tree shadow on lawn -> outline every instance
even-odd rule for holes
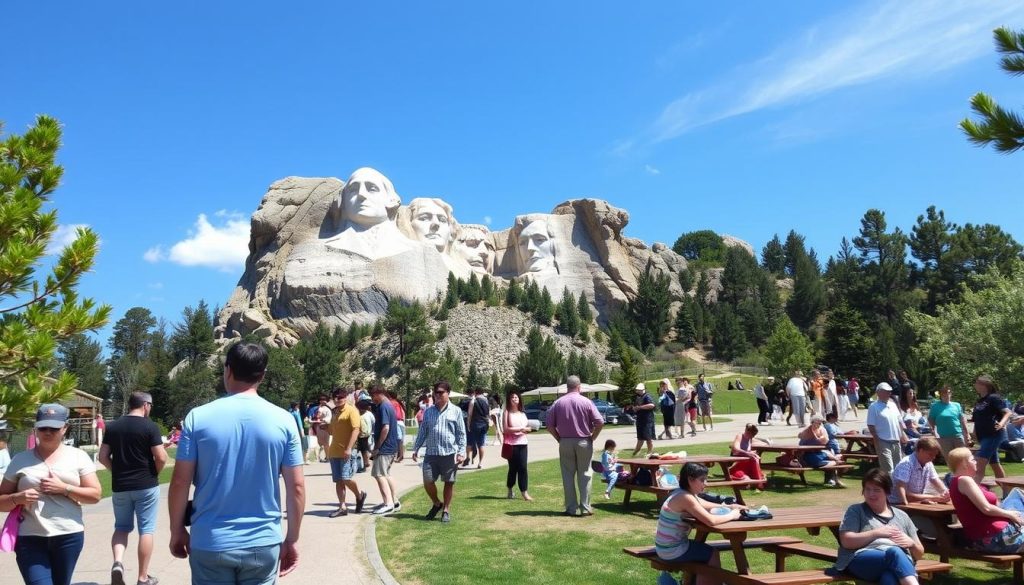
[[[475,495],[470,497],[467,499],[476,500],[509,500],[511,499],[504,496],[488,495]],[[519,498],[513,498],[510,500],[515,500]]]
[[[508,516],[519,516],[542,517],[563,517],[570,518],[570,516],[566,516],[563,511],[549,510],[519,510],[515,511],[507,511],[503,513]]]

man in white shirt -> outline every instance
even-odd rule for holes
[[[874,441],[878,458],[879,467],[890,474],[902,457],[902,447],[908,440],[903,430],[901,411],[895,402],[891,400],[893,389],[888,383],[883,382],[876,386],[876,400],[868,408],[867,424]]]
[[[801,428],[805,426],[807,381],[804,379],[801,371],[797,370],[789,380],[786,385],[786,391],[790,401],[791,408],[791,412],[796,415],[798,424]]]

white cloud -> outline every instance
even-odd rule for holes
[[[154,282],[147,284],[148,288],[155,290],[160,290],[164,288],[164,284],[161,282]]]
[[[711,85],[688,92],[666,106],[650,129],[652,143],[669,140],[699,127],[762,109],[782,106],[823,95],[840,89],[869,83],[888,78],[922,76],[952,68],[984,55],[993,56],[991,30],[1003,24],[1024,20],[1024,4],[1013,2],[954,0],[893,0],[867,9],[858,8],[831,21],[817,24],[788,44],[780,47],[762,59],[738,68]]]
[[[156,263],[164,260],[166,256],[162,246],[158,245],[146,250],[143,255],[144,260],[151,263]]]
[[[488,215],[483,217],[483,221],[485,225],[490,226],[492,223],[492,217]]]
[[[189,233],[189,237],[174,244],[166,252],[161,244],[147,250],[143,256],[147,262],[169,261],[184,266],[200,266],[231,272],[242,266],[248,254],[250,227],[248,218],[239,213],[222,210],[213,214],[217,224],[211,223],[206,214],[200,214]]]
[[[65,225],[58,225],[45,250],[45,255],[55,255],[60,253],[65,247],[69,245],[77,239],[77,230],[80,228],[87,228],[89,224],[67,224]]]
[[[644,170],[648,173],[652,175],[660,175],[661,171],[658,169],[649,164],[645,164]]]

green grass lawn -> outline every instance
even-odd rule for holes
[[[536,501],[506,500],[505,468],[459,475],[450,525],[421,520],[430,503],[421,489],[409,493],[403,500],[403,512],[377,521],[377,542],[389,571],[401,582],[410,585],[476,585],[480,583],[526,585],[564,583],[619,585],[654,582],[658,574],[646,563],[620,553],[623,546],[651,545],[658,512],[653,495],[636,492],[630,509],[622,508],[622,491],[614,491],[611,501],[602,499],[603,484],[594,477],[595,516],[587,518],[562,517],[562,489],[557,461],[544,461],[530,465],[530,491]],[[809,505],[835,505],[838,515],[850,504],[860,500],[860,470],[846,476],[847,489],[824,489],[820,473],[810,473],[809,487],[787,474],[776,474],[764,493],[747,497],[748,504],[779,508]],[[929,581],[935,585],[969,585],[1009,583],[1012,575],[1008,570],[995,569],[986,564],[957,559],[953,574]],[[779,531],[822,546],[835,547],[837,543],[829,530],[812,537],[803,530]],[[774,571],[774,556],[753,550],[749,556],[754,573]],[[688,453],[727,453],[727,443],[687,446]],[[793,569],[824,567],[828,564],[808,559],[792,558],[787,565]],[[1024,474],[1024,464],[1007,464],[1007,474]],[[722,554],[724,566],[734,568],[730,554]]]

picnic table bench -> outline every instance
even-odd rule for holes
[[[639,458],[619,459],[619,464],[630,466],[631,479],[636,477],[637,473],[640,469],[646,469],[650,471],[652,478],[659,467],[663,466],[682,465],[689,462],[699,463],[711,468],[719,464],[723,471],[724,479],[711,479],[706,483],[706,488],[731,488],[738,503],[745,504],[742,494],[742,488],[751,487],[764,483],[760,480],[731,480],[728,475],[728,466],[735,462],[745,460],[745,457],[739,457],[719,455],[696,455],[683,458],[667,458],[651,459]],[[659,503],[663,502],[677,487],[660,487],[656,485],[641,485],[628,483],[616,484],[616,488],[624,490],[623,505],[629,506],[632,491],[637,491],[655,494]],[[679,477],[682,482],[682,476],[680,472]]]
[[[822,527],[828,527],[836,536],[842,519],[842,510],[831,506],[813,506],[811,507],[773,510],[773,519],[750,521],[737,520],[714,526],[706,526],[694,520],[693,524],[697,534],[696,540],[702,542],[721,552],[732,551],[736,562],[736,571],[695,562],[669,563],[658,558],[653,547],[637,547],[623,549],[626,554],[649,561],[653,569],[674,572],[685,572],[693,580],[698,575],[706,575],[731,585],[813,585],[821,583],[847,582],[857,580],[851,575],[828,568],[786,571],[786,559],[795,555],[834,563],[838,553],[836,549],[809,544],[795,537],[779,536],[747,538],[749,532],[804,528],[811,534],[819,534]],[[775,571],[771,573],[751,573],[746,550],[760,549],[775,555]],[[946,562],[922,560],[915,565],[920,575],[927,575],[951,570],[952,566]],[[727,540],[706,541],[711,531],[723,535]]]
[[[782,471],[798,475],[803,484],[807,485],[805,473],[811,471],[834,471],[839,475],[854,468],[851,464],[838,464],[833,466],[817,468],[781,463],[777,460],[773,462],[766,462],[762,456],[761,469],[768,472]],[[750,447],[760,454],[767,452],[775,452],[780,454],[779,459],[799,462],[799,455],[806,452],[821,451],[828,448],[824,445],[773,444],[769,445],[757,444]]]
[[[910,503],[895,506],[905,511],[911,518],[916,516],[929,519],[935,527],[935,538],[922,536],[921,540],[927,552],[938,555],[942,562],[946,562],[951,558],[959,558],[982,561],[1004,568],[1013,567],[1014,583],[1024,583],[1024,554],[998,554],[975,550],[956,544],[962,527],[954,518],[956,510],[952,504],[940,503]]]
[[[841,454],[845,460],[852,460],[856,459],[871,462],[876,462],[878,457],[875,451],[873,438],[870,434],[866,434],[857,432],[850,432],[837,435],[837,437],[845,440],[846,444]]]
[[[1015,487],[1024,490],[1024,476],[1008,476],[1001,478],[994,478],[994,482],[1003,490],[1004,497],[1008,495]]]

